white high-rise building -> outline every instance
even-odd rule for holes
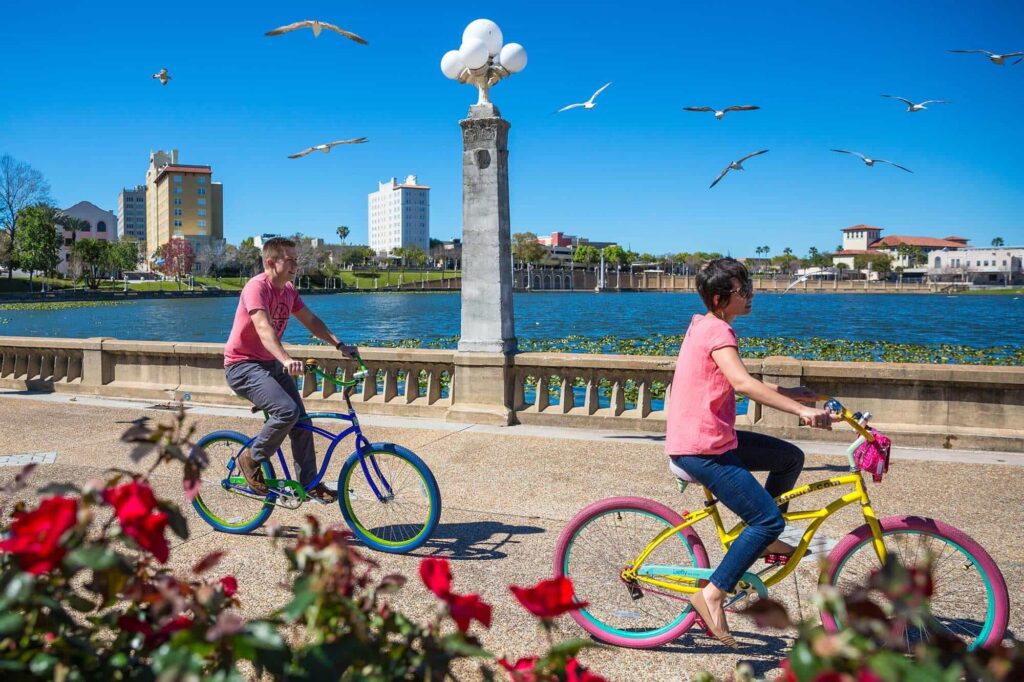
[[[385,255],[397,247],[408,248],[414,246],[421,248],[425,253],[429,253],[429,186],[419,185],[416,175],[409,175],[399,184],[394,177],[387,182],[379,183],[379,191],[368,194],[368,246],[380,255]]]
[[[118,213],[117,234],[118,240],[132,239],[140,243],[139,254],[145,253],[146,228],[145,185],[138,185],[133,189],[123,188],[118,195]]]

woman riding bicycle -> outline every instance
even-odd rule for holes
[[[804,425],[829,429],[833,420],[829,412],[800,403],[813,403],[817,394],[806,387],[784,388],[760,381],[749,375],[739,355],[736,335],[731,325],[734,319],[752,312],[753,283],[745,266],[731,257],[709,262],[696,276],[697,289],[707,309],[706,314],[693,316],[679,352],[667,414],[666,450],[673,466],[709,489],[713,495],[747,524],[712,575],[707,585],[692,596],[691,603],[715,638],[730,647],[736,646],[725,617],[724,602],[743,574],[765,553],[790,554],[794,548],[777,539],[786,525],[774,497],[792,489],[803,467],[804,453],[796,446],[771,436],[735,430],[736,391],[763,405],[799,416]],[[759,484],[750,471],[769,471],[764,488]]]

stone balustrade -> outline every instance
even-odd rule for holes
[[[621,429],[656,433],[664,431],[666,409],[674,391],[687,389],[672,386],[674,357],[545,353],[519,353],[503,362],[487,360],[499,382],[504,376],[507,405],[479,405],[481,394],[468,385],[456,390],[460,369],[480,364],[484,355],[444,350],[365,348],[361,354],[370,374],[351,396],[359,412],[464,421],[507,413],[518,423],[594,429]],[[744,361],[750,374],[781,386],[808,385],[823,394],[835,397],[852,409],[872,412],[874,424],[901,444],[1024,452],[1024,367],[801,361],[786,356]],[[165,402],[242,404],[224,382],[222,344],[80,339],[0,337],[0,388],[130,397]],[[844,426],[831,433],[799,427],[796,417],[750,402],[737,420],[739,427],[794,439],[851,440]],[[326,373],[341,377],[351,376],[356,365],[324,346],[288,347],[295,358],[316,358]],[[301,389],[310,411],[334,411],[344,402],[338,389],[329,382],[305,380]]]

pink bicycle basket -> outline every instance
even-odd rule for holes
[[[863,442],[854,453],[854,462],[860,470],[870,472],[875,483],[881,482],[884,474],[888,472],[890,459],[891,439],[873,429],[868,429],[875,438],[874,442]]]

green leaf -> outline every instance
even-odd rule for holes
[[[125,667],[128,663],[129,659],[126,653],[122,652],[117,652],[111,657],[109,661],[109,665],[114,668],[121,668]]]
[[[24,625],[24,618],[20,613],[14,612],[8,612],[0,615],[0,634],[9,634],[17,631]]]
[[[76,485],[69,483],[61,483],[55,482],[46,485],[38,489],[38,494],[42,496],[67,496],[70,494],[81,495],[81,489]]]
[[[5,601],[19,603],[28,599],[32,594],[35,583],[35,579],[33,575],[23,572],[19,572],[14,575],[8,583],[4,591],[4,595]]]
[[[494,659],[495,656],[477,644],[468,640],[460,633],[453,633],[442,638],[441,642],[445,651],[451,654],[468,657]]]
[[[598,648],[602,646],[588,639],[573,639],[556,643],[551,648],[549,654],[557,656],[575,657],[581,650],[588,648]]]
[[[265,621],[253,621],[248,624],[245,631],[246,635],[252,640],[255,646],[264,649],[271,649],[276,650],[284,648],[284,642],[274,625]]]
[[[29,666],[29,670],[34,674],[40,676],[44,675],[50,671],[58,661],[57,657],[44,653],[37,653],[32,659]]]
[[[177,505],[165,500],[160,500],[157,507],[169,515],[169,524],[172,530],[180,539],[185,540],[189,538],[189,531],[187,521]]]
[[[120,562],[120,556],[107,546],[97,544],[78,548],[68,554],[65,560],[71,568],[89,568],[95,570],[106,570],[117,566]]]
[[[303,590],[295,595],[291,602],[281,609],[281,613],[290,621],[294,621],[300,618],[305,612],[317,599],[317,594],[311,590]]]

